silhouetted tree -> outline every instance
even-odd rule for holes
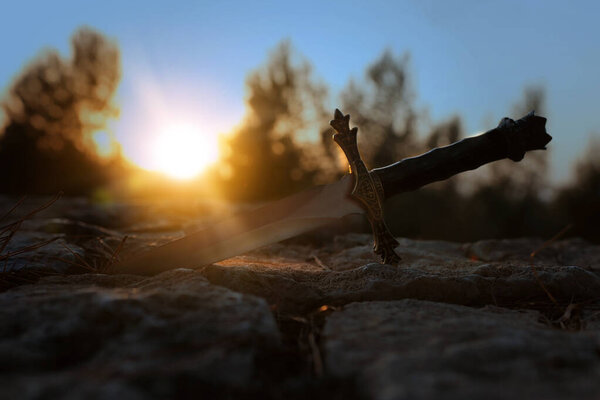
[[[448,180],[432,184],[415,192],[405,193],[389,200],[386,205],[386,216],[391,229],[398,235],[421,238],[436,239],[464,240],[465,232],[471,225],[467,219],[463,194],[457,189],[461,176],[459,175]],[[463,137],[462,124],[459,116],[453,116],[447,120],[433,125],[430,132],[416,143],[421,152],[453,143]]]
[[[560,190],[555,199],[553,211],[561,217],[563,224],[574,224],[569,234],[583,237],[596,242],[600,242],[600,158],[597,157],[600,152],[600,139],[590,140],[585,156],[575,165],[574,177],[573,182]]]
[[[416,127],[417,115],[413,103],[414,97],[409,80],[408,68],[409,64],[409,56],[395,57],[390,51],[386,51],[367,70],[365,83],[361,86],[352,80],[342,93],[343,112],[351,114],[353,123],[359,127],[359,141],[362,155],[368,167],[373,168],[385,166],[407,156],[415,155],[419,149]]]
[[[547,202],[542,199],[543,192],[547,187],[547,153],[544,151],[528,152],[526,156],[522,161],[516,163],[510,160],[502,160],[491,164],[482,168],[479,176],[484,176],[476,182],[475,189],[465,200],[472,218],[469,236],[476,238],[496,237],[535,236],[545,237],[551,235],[556,228],[555,219],[550,217]],[[540,87],[531,86],[525,88],[523,92],[523,98],[513,106],[512,114],[514,118],[519,118],[532,111],[540,115],[546,116],[545,105],[545,90]]]
[[[504,188],[507,196],[526,197],[539,197],[542,191],[547,188],[548,182],[548,151],[535,151],[527,154],[525,158],[517,164],[509,160],[505,160],[490,165],[489,169],[491,173],[489,184]],[[520,118],[533,110],[538,115],[547,116],[546,111],[546,97],[544,88],[537,86],[529,86],[524,88],[523,93],[523,98],[512,107],[512,114],[514,118]]]
[[[91,134],[104,127],[107,119],[116,115],[118,111],[111,102],[120,79],[120,58],[117,46],[99,33],[87,28],[81,28],[71,38],[72,56],[66,60],[53,50],[47,51],[28,66],[10,87],[7,98],[2,104],[7,120],[3,133],[0,137],[0,191],[12,193],[51,193],[63,190],[69,194],[86,194],[108,180],[106,165],[95,154]]]
[[[274,198],[294,192],[313,183],[319,167],[308,159],[298,138],[312,128],[322,125],[326,114],[323,104],[326,93],[325,87],[314,82],[312,78],[311,67],[306,61],[294,62],[294,56],[289,42],[283,42],[271,55],[266,65],[249,75],[246,83],[248,92],[247,103],[247,113],[243,123],[224,144],[225,157],[221,171],[223,176],[223,192],[227,197],[240,200],[254,200]]]

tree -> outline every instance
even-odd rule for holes
[[[593,241],[597,243],[600,242],[600,231],[598,228],[600,225],[600,161],[597,155],[600,151],[600,140],[590,140],[585,154],[575,166],[575,176],[572,184],[563,188],[558,192],[554,204],[553,211],[562,217],[563,224],[573,224],[573,228],[569,233],[575,235],[580,236]]]
[[[343,112],[350,114],[355,125],[360,127],[359,136],[359,142],[362,156],[369,168],[373,168],[385,166],[407,156],[414,155],[419,148],[416,130],[417,115],[413,103],[414,97],[409,80],[408,68],[410,57],[406,54],[401,57],[395,57],[391,52],[387,51],[366,70],[366,82],[361,86],[352,80],[342,93]]]
[[[96,156],[91,136],[94,131],[104,128],[108,118],[118,115],[112,100],[120,79],[120,56],[116,44],[89,28],[81,28],[71,38],[72,56],[68,59],[63,58],[54,50],[47,51],[26,67],[10,88],[7,99],[1,104],[8,120],[0,137],[0,170],[3,174],[0,184],[0,191],[11,193],[53,193],[62,190],[69,194],[86,194],[107,181],[108,173],[103,162]]]
[[[519,198],[528,197],[539,197],[542,191],[547,188],[548,184],[547,178],[548,174],[548,155],[547,151],[537,151],[526,154],[528,156],[518,163],[507,160],[491,164],[488,168],[489,174],[489,180],[483,184],[496,186],[503,189],[505,195]],[[512,114],[515,119],[520,118],[533,110],[538,115],[546,116],[546,97],[544,88],[537,86],[528,86],[523,89],[523,98],[512,106]]]
[[[534,235],[544,237],[550,235],[556,228],[555,221],[549,217],[548,204],[542,198],[542,193],[547,187],[548,164],[547,159],[547,153],[543,151],[529,152],[524,159],[518,163],[508,160],[501,160],[482,168],[484,178],[475,183],[475,188],[467,200],[468,208],[472,216],[472,234],[476,237],[510,237],[528,235]],[[538,114],[546,116],[545,105],[545,90],[541,87],[530,86],[524,88],[522,99],[513,106],[513,114],[515,118],[519,118],[534,110]]]
[[[278,197],[294,192],[312,184],[318,172],[318,165],[311,164],[305,154],[306,146],[301,145],[298,138],[304,132],[321,124],[326,115],[323,103],[326,93],[325,87],[314,82],[310,65],[305,61],[295,62],[293,52],[289,43],[284,42],[272,53],[266,65],[250,74],[246,83],[248,92],[247,111],[244,122],[224,143],[225,154],[222,169],[222,189],[227,198],[239,200],[260,200]]]

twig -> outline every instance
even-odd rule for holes
[[[58,237],[54,237],[56,238],[49,239],[45,241],[37,243],[33,245],[27,246],[6,254],[0,255],[0,260],[6,260],[11,257],[16,255],[35,250],[52,242],[58,239]]]
[[[46,209],[56,202],[62,195],[63,191],[57,193],[54,197],[45,203],[38,207],[33,210],[27,214],[21,217],[16,221],[8,224],[2,227],[0,227],[0,231],[4,231],[14,225],[22,222],[36,214]],[[9,214],[11,213],[6,213]]]
[[[5,236],[0,239],[1,240],[0,249],[0,254],[4,251],[8,244],[12,239],[16,232],[19,228],[21,223],[19,223],[7,232],[10,232]],[[1,232],[4,233],[6,232]]]
[[[71,265],[87,270],[94,272],[96,272],[96,269],[93,268],[86,264],[83,264],[75,262],[59,257],[54,257],[54,259]]]
[[[6,212],[1,218],[0,216],[0,221],[4,220],[5,219],[17,208],[21,205],[26,198],[26,196],[22,196],[13,206],[13,207]]]
[[[106,243],[101,237],[95,236],[96,240],[103,246],[104,250],[109,251],[107,252],[112,253],[113,251],[113,249],[107,244]]]
[[[1,227],[0,228],[0,235],[5,235],[0,238],[0,254],[4,251],[8,244],[12,239],[24,221],[39,212],[47,208],[57,201],[63,193],[60,192],[47,202],[27,214],[12,222]],[[4,259],[5,260],[12,256],[28,251],[34,250],[42,246],[51,242],[51,240],[34,245],[26,247],[10,253],[6,254],[0,256],[0,260]],[[22,196],[16,203],[16,204],[3,215],[0,221],[8,217],[18,206],[22,204],[26,197]]]
[[[572,317],[573,312],[576,310],[579,305],[571,302],[566,308],[563,314],[557,321],[560,325],[562,329],[567,329],[567,326],[564,324],[569,322],[569,321]]]
[[[70,248],[67,245],[63,244],[63,247],[71,253],[81,264],[80,266],[84,267],[90,270],[94,271],[94,268],[87,263],[88,262],[84,259],[78,254]]]
[[[332,269],[326,265],[321,261],[317,255],[312,255],[312,257],[317,264],[319,266],[323,269],[331,271]]]
[[[118,257],[125,243],[128,238],[128,236],[124,236],[123,238],[117,247],[114,251],[108,263],[103,269],[107,270],[114,264]]]
[[[550,239],[546,241],[539,247],[530,254],[530,258],[534,258],[539,252],[552,244],[561,237],[569,230],[573,227],[573,224],[569,224],[556,234]]]

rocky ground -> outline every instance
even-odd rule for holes
[[[541,239],[491,240],[468,243],[400,239],[401,263],[398,267],[374,263],[368,234],[314,235],[262,248],[204,268],[175,270],[153,277],[125,275],[109,269],[113,255],[123,257],[182,236],[189,225],[185,218],[131,206],[95,207],[82,200],[61,200],[4,232],[0,282],[0,398],[23,399],[88,398],[92,399],[185,398],[462,399],[466,398],[599,399],[600,391],[600,247],[575,238],[544,243]],[[37,204],[25,201],[6,221],[24,216]],[[9,209],[12,199],[1,199],[1,209]]]

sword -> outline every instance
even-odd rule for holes
[[[526,152],[534,150],[544,150],[552,138],[545,130],[546,118],[534,115],[533,111],[519,120],[503,118],[497,127],[477,136],[466,138],[450,145],[434,149],[422,155],[405,159],[382,168],[368,170],[361,158],[357,144],[358,127],[350,128],[350,116],[336,109],[331,125],[336,131],[333,138],[347,156],[351,172],[336,183],[315,187],[271,203],[251,211],[227,217],[211,226],[128,259],[116,263],[112,269],[119,273],[153,275],[180,267],[195,268],[217,262],[262,246],[290,238],[333,222],[349,214],[366,214],[372,228],[374,239],[374,252],[384,264],[397,264],[400,259],[394,250],[398,243],[386,226],[383,213],[383,204],[386,199],[403,192],[415,190],[430,183],[447,179],[461,172],[474,169],[491,162],[507,158],[517,162],[523,159]]]

